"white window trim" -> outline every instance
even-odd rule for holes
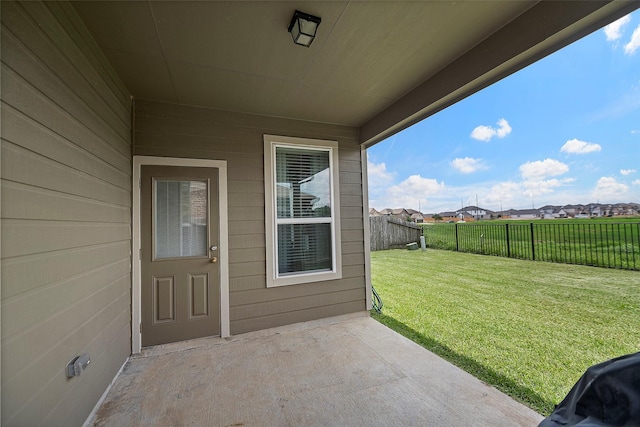
[[[342,270],[340,213],[338,153],[338,141],[333,141],[269,135],[264,135],[264,162],[265,184],[265,218],[267,287],[276,287],[338,279],[342,278]],[[333,269],[330,271],[310,272],[295,274],[288,274],[282,277],[277,277],[277,245],[276,202],[274,198],[276,193],[274,176],[275,166],[275,148],[282,147],[321,149],[329,151],[330,155],[331,183],[332,183],[331,200],[332,216],[331,220],[332,240],[332,263]],[[314,218],[309,218],[309,222],[314,222]]]
[[[366,310],[369,311],[373,308],[372,293],[371,258],[370,252],[370,229],[369,210],[368,187],[368,175],[367,164],[368,166],[367,149],[361,145],[362,188],[363,214],[364,247],[365,263],[365,277],[366,299]]]

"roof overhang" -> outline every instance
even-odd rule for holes
[[[134,98],[354,127],[360,130],[361,143],[370,146],[466,97],[640,7],[638,1],[420,1],[370,2],[369,1],[291,1],[227,2],[105,1],[73,2],[74,7],[101,49]],[[311,48],[294,45],[287,29],[295,8],[323,19]]]

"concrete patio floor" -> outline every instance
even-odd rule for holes
[[[208,338],[147,348],[130,359],[113,385],[94,418],[88,421],[96,426],[356,426],[362,425],[397,426],[535,426],[544,418],[535,412],[370,318],[365,312],[238,335],[228,339]]]

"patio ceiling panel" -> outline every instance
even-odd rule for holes
[[[325,42],[305,80],[308,84],[356,92],[396,100],[494,32],[496,28],[513,19],[536,3],[531,1],[507,2],[451,2],[431,1],[403,2],[378,2],[373,5],[368,2],[350,2]]]
[[[133,93],[135,88],[134,97],[144,99],[154,99],[178,104],[179,100],[174,85],[164,58],[157,56],[133,53],[125,51],[106,48],[102,48],[103,52],[112,66],[116,69],[119,75],[129,90]],[[151,70],[147,72],[141,72],[136,70]]]
[[[347,2],[328,2],[317,8],[313,2],[301,7],[308,13],[318,13],[322,18],[321,28],[311,50],[295,46],[287,29],[295,8],[295,3],[281,2],[229,2],[150,2],[151,12],[157,23],[158,36],[161,41],[164,54],[167,59],[264,78],[300,83],[304,75],[312,65],[324,39]]]
[[[179,104],[205,106],[218,109],[282,117],[287,115],[288,111],[287,97],[298,90],[299,83],[277,79],[266,78],[255,75],[208,67],[200,65],[170,60],[168,65],[174,84]],[[260,92],[260,96],[253,95]]]
[[[639,1],[418,1],[373,2],[369,1],[211,1],[152,1],[76,1],[73,5],[133,96],[137,98],[355,127],[360,129],[362,143],[369,146],[463,98],[639,7]],[[295,8],[322,18],[317,38],[309,49],[294,45],[286,29]]]

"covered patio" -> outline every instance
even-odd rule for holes
[[[147,348],[130,359],[119,375],[91,423],[96,426],[149,425],[176,426],[252,426],[353,425],[488,426],[535,426],[542,420],[542,416],[379,323],[364,313],[346,315],[242,334],[227,339],[207,338]]]
[[[639,8],[639,1],[324,1],[4,1],[0,2],[1,42],[0,283],[0,421],[3,426],[80,426],[88,419],[114,380],[115,384],[97,413],[97,425],[356,425],[535,425],[542,417],[368,318],[372,301],[366,149]],[[297,10],[322,21],[310,48],[295,45],[289,29]],[[199,243],[198,249],[164,253],[156,243],[168,240]],[[326,168],[310,177],[288,172],[315,159]],[[278,209],[278,188],[288,188],[288,207],[307,205],[305,209]],[[171,230],[162,228],[163,206],[176,208]],[[170,192],[176,197],[163,204],[160,187],[195,190]],[[191,240],[191,231],[206,228],[208,232]],[[151,331],[166,327],[157,342]],[[280,161],[296,154],[298,162]]]

